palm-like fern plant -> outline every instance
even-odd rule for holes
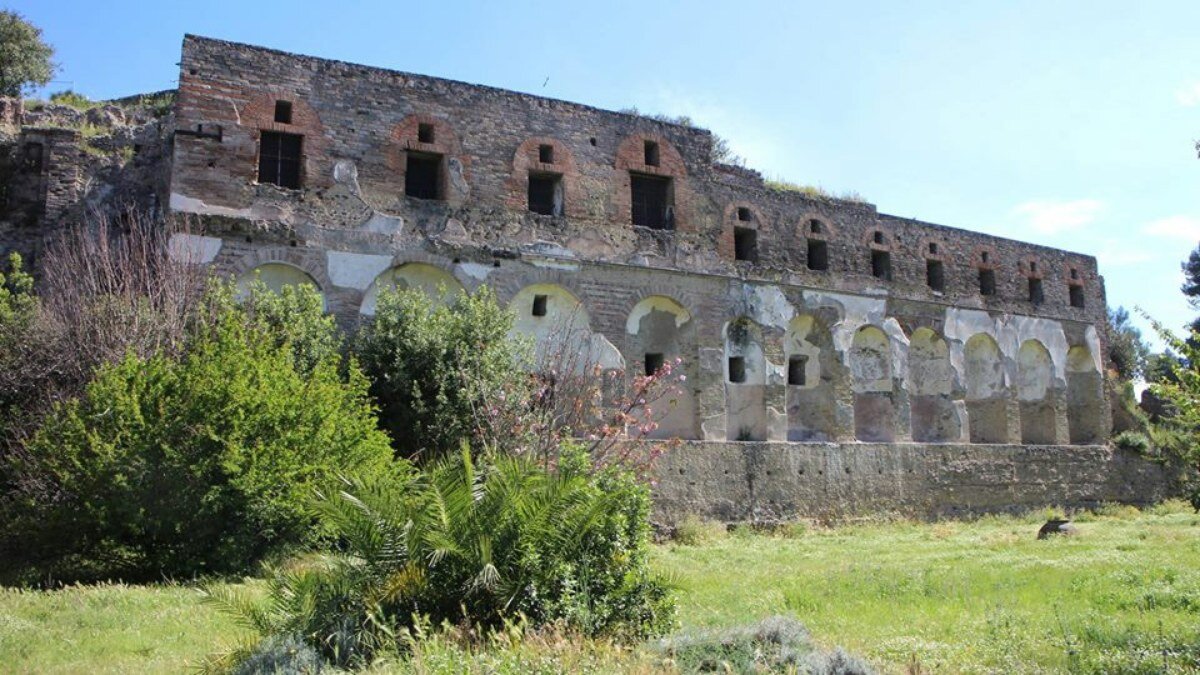
[[[212,595],[263,636],[297,635],[338,665],[366,664],[379,651],[397,647],[400,635],[420,616],[438,624],[445,621],[493,628],[520,614],[535,625],[557,621],[585,633],[639,638],[663,632],[670,624],[672,607],[663,585],[650,575],[646,561],[648,496],[645,487],[616,473],[591,475],[583,458],[565,457],[552,471],[527,458],[485,452],[474,457],[465,447],[459,457],[447,458],[419,471],[406,466],[395,478],[370,482],[347,480],[337,492],[320,496],[316,505],[323,526],[337,542],[337,553],[273,573],[265,602],[252,602],[213,590]]]

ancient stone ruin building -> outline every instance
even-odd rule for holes
[[[567,324],[583,334],[581,349],[604,366],[640,373],[679,357],[687,377],[687,389],[656,434],[686,440],[662,465],[658,504],[668,516],[690,510],[729,520],[890,508],[925,513],[1152,499],[1164,485],[1159,468],[1105,446],[1110,421],[1103,380],[1105,293],[1094,257],[879,213],[873,204],[768,187],[757,172],[712,162],[712,135],[705,130],[482,86],[190,36],[184,40],[175,115],[148,131],[130,165],[143,167],[139,199],[165,211],[196,215],[199,232],[175,237],[176,252],[247,280],[258,274],[269,284],[308,283],[318,286],[330,310],[348,327],[373,312],[378,289],[398,284],[448,295],[487,284],[516,312],[518,328],[544,344]],[[0,230],[0,242],[14,248],[70,211],[72,201],[97,201],[80,184],[76,132],[26,127],[19,136],[25,221]]]

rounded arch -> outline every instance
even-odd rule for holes
[[[893,387],[893,374],[890,342],[885,332],[879,327],[869,324],[858,329],[853,336],[850,352],[850,368],[854,390],[858,392],[891,392]]]
[[[837,410],[834,374],[841,371],[829,326],[820,318],[812,314],[802,314],[792,318],[785,331],[783,346],[786,363],[786,404],[788,423],[787,437],[789,441],[823,442],[833,440],[836,435]]]
[[[323,308],[326,304],[326,299],[319,283],[305,270],[290,263],[275,261],[263,263],[240,275],[236,281],[236,286],[239,297],[244,297],[249,293],[250,287],[256,280],[260,281],[271,291],[278,293],[288,286],[310,285],[321,295]]]
[[[909,340],[907,381],[910,398],[910,416],[913,441],[922,442],[943,442],[961,440],[963,424],[960,412],[953,399],[954,381],[954,371],[951,364],[949,347],[945,339],[931,328],[922,327],[915,330]]]
[[[764,441],[767,437],[767,416],[765,400],[765,387],[767,379],[762,328],[748,317],[738,317],[727,323],[723,330],[725,350],[726,435],[728,440],[741,441]]]
[[[508,305],[515,317],[511,334],[528,336],[534,343],[535,370],[571,372],[578,374],[589,372],[597,367],[603,370],[617,370],[625,368],[624,359],[616,348],[602,335],[592,332],[588,312],[579,298],[565,287],[550,283],[535,283],[519,290]]]
[[[421,290],[438,303],[448,304],[465,291],[461,283],[449,272],[439,267],[427,263],[411,262],[389,268],[377,276],[366,290],[359,311],[366,316],[374,316],[379,295],[384,289]]]
[[[1075,444],[1089,444],[1101,442],[1105,436],[1104,421],[1103,381],[1092,352],[1086,345],[1075,345],[1068,350],[1066,362],[1067,394],[1067,423],[1070,443]]]
[[[640,326],[649,316],[655,313],[670,315],[677,330],[682,328],[692,320],[692,315],[682,304],[671,297],[663,295],[649,295],[638,301],[631,310],[626,322],[626,333],[630,335],[637,335],[641,330]]]
[[[1053,444],[1057,442],[1057,413],[1053,393],[1053,382],[1054,376],[1053,363],[1049,350],[1037,339],[1029,339],[1020,345],[1017,357],[1018,372],[1017,383],[1017,396],[1019,400],[1022,444]]]
[[[972,443],[1000,444],[1009,441],[1008,409],[1008,394],[1005,383],[1002,353],[996,339],[985,333],[979,333],[969,337],[964,346],[964,355],[966,382],[966,402],[970,439]]]
[[[693,439],[697,437],[697,421],[692,381],[696,381],[696,352],[694,323],[690,312],[674,299],[663,295],[652,295],[642,299],[634,305],[626,321],[626,356],[631,376],[652,375],[668,363],[672,367],[669,393],[655,404],[657,427],[647,434],[652,438],[672,438]],[[677,373],[686,376],[682,382],[676,379]]]
[[[530,180],[531,175],[556,177],[555,199],[560,208],[554,215],[570,217],[582,217],[588,215],[584,206],[586,201],[579,187],[579,173],[574,155],[566,144],[554,137],[531,137],[522,142],[514,153],[511,173],[507,182],[507,199],[510,209],[523,212],[529,210]]]

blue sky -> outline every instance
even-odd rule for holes
[[[1099,258],[1111,305],[1140,306],[1170,326],[1182,326],[1195,314],[1179,293],[1179,263],[1200,240],[1200,163],[1192,144],[1200,135],[1200,2],[1013,1],[999,2],[628,2],[313,2],[94,2],[41,0],[8,3],[43,29],[64,69],[48,91],[71,88],[98,99],[173,87],[182,35],[189,32],[309,54],[481,83],[617,109],[633,106],[647,112],[685,114],[730,140],[734,149],[767,176],[820,185],[834,192],[857,192],[886,212],[1093,254]]]

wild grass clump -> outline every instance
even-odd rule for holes
[[[677,524],[674,532],[673,541],[679,545],[688,546],[697,546],[709,544],[727,538],[728,531],[725,525],[717,521],[704,519],[690,514]]]
[[[767,189],[775,192],[796,193],[804,195],[811,198],[823,200],[836,200],[860,203],[867,203],[866,199],[854,190],[836,194],[820,186],[796,183],[782,179],[769,179],[763,182]]]
[[[61,105],[73,108],[77,110],[84,111],[96,106],[97,104],[84,95],[69,89],[68,90],[60,91],[49,95],[49,103]]]
[[[722,672],[727,673],[763,673],[794,672],[836,675],[864,675],[874,672],[865,662],[842,651],[824,652],[814,646],[808,631],[800,622],[788,617],[773,616],[753,625],[717,630],[696,630],[683,633],[661,641],[656,648],[682,673]]]
[[[1147,454],[1151,449],[1151,440],[1143,433],[1138,431],[1128,430],[1120,433],[1113,437],[1112,442],[1115,446],[1123,450],[1137,453],[1141,455]]]

